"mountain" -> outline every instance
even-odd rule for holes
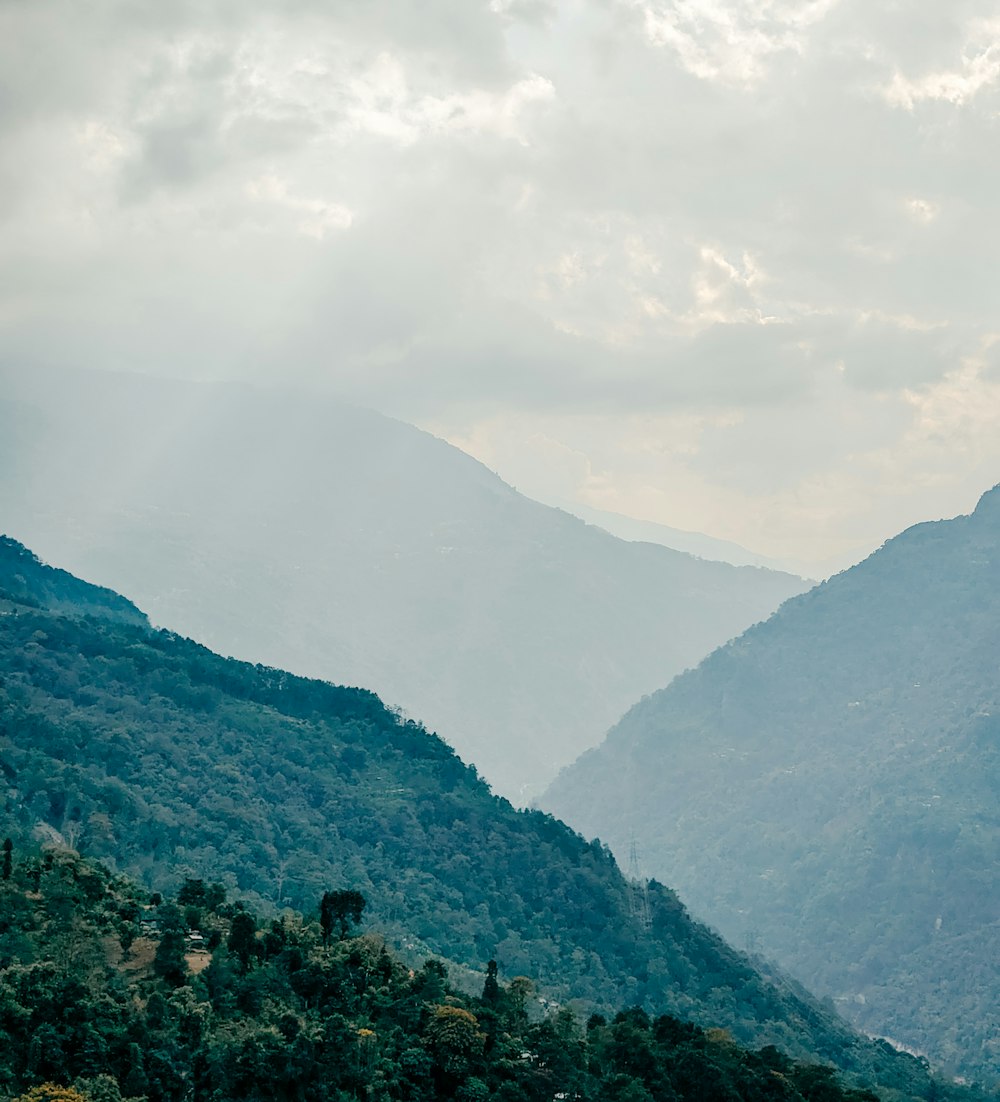
[[[862,563],[804,594],[632,709],[597,748],[564,772],[544,797],[544,805],[586,833],[598,832],[623,854],[634,837],[648,871],[672,883],[695,911],[732,939],[771,954],[814,990],[830,995],[859,1026],[905,1044],[955,1073],[996,1083],[1000,1052],[996,1015],[1000,989],[1000,487],[984,495],[972,515],[911,527]]]
[[[130,601],[111,590],[82,581],[66,571],[41,563],[33,553],[16,541],[5,536],[0,536],[0,578],[3,588],[0,592],[17,603],[78,616],[91,615],[104,619],[150,628],[148,618]]]
[[[367,687],[439,731],[502,792],[524,803],[580,752],[597,742],[628,705],[768,613],[805,585],[794,576],[705,562],[657,546],[626,543],[565,513],[524,498],[471,457],[409,425],[322,398],[112,374],[8,370],[0,372],[0,527],[15,533],[46,559],[133,597],[154,619],[227,654]]]
[[[903,1096],[927,1096],[935,1089],[922,1063],[854,1033],[841,1018],[776,972],[765,974],[689,915],[672,890],[625,880],[607,849],[539,811],[518,811],[488,788],[440,739],[388,709],[372,694],[220,657],[188,639],[93,614],[94,600],[83,600],[79,616],[18,598],[0,560],[0,773],[4,779],[0,819],[20,848],[31,835],[83,850],[156,889],[174,890],[185,877],[218,881],[252,908],[272,911],[288,904],[313,913],[324,891],[358,890],[367,899],[366,922],[417,959],[436,953],[474,970],[496,958],[504,976],[534,976],[547,999],[574,1000],[583,1010],[638,1005],[706,1026],[725,1026],[740,1043],[777,1046],[792,1056],[820,1059]],[[16,568],[30,594],[45,588],[31,579],[30,557],[21,553]]]
[[[858,562],[867,552],[858,551],[820,560],[782,559],[761,555],[734,542],[637,518],[575,502],[558,503],[568,511],[622,539],[658,544],[705,559],[728,563],[738,566],[755,566],[794,574],[813,579],[825,578]]]
[[[647,520],[642,520],[612,511],[600,509],[574,501],[559,504],[566,510],[622,539],[630,541],[655,543],[705,559],[728,563],[738,566],[752,566],[796,573],[785,563],[756,553],[734,542],[709,536],[705,534],[676,528]]]
[[[567,1008],[540,1013],[528,979],[520,977],[506,987],[490,973],[478,998],[448,985],[442,963],[431,959],[413,971],[364,928],[364,899],[330,893],[319,918],[287,912],[278,920],[260,921],[216,886],[188,878],[174,898],[156,904],[137,885],[67,851],[52,847],[11,857],[0,882],[0,913],[8,918],[0,935],[0,1003],[5,1043],[0,1049],[0,1090],[17,1102],[125,1102],[179,1102],[192,1097],[204,1102],[372,1099],[543,1102],[562,1097],[584,1102],[639,1100],[701,1102],[708,1097],[740,1102],[878,1102],[872,1092],[847,1089],[828,1066],[794,1063],[772,1048],[754,1054],[737,1046],[720,1030],[708,1030],[634,1008],[583,1023]],[[974,1102],[973,1094],[950,1089],[940,1097]]]

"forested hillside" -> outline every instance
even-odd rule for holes
[[[260,911],[290,904],[308,909],[326,886],[358,889],[368,901],[366,916],[396,944],[417,955],[438,954],[477,969],[495,957],[506,975],[530,974],[548,997],[610,1012],[629,1004],[726,1029],[741,1043],[776,1045],[793,1056],[827,1059],[884,1087],[925,1095],[931,1084],[920,1062],[858,1037],[842,1020],[779,977],[766,978],[706,927],[693,923],[672,891],[653,882],[644,894],[622,877],[609,852],[541,812],[518,812],[491,791],[440,739],[384,707],[375,695],[226,659],[175,635],[89,615],[76,617],[39,607],[45,571],[16,556],[21,598],[0,580],[0,769],[5,780],[3,812],[19,841],[33,832],[75,845],[156,888],[172,890],[187,876],[219,881]]]
[[[191,878],[166,902],[68,851],[50,848],[38,854],[5,851],[0,896],[0,1098],[29,1102],[156,1102],[256,1100],[327,1102],[350,1099],[539,1102],[568,1097],[581,1102],[702,1102],[707,1098],[744,1102],[877,1102],[872,1092],[847,1088],[827,1066],[794,1064],[772,1047],[756,1053],[737,1047],[728,1035],[633,1009],[584,1021],[567,1008],[541,1015],[527,976],[503,984],[490,967],[479,998],[461,994],[449,985],[445,966],[433,958],[412,971],[388,950],[380,937],[364,932],[364,900],[346,890],[325,892],[311,912],[261,921],[216,886]]]
[[[0,581],[6,594],[20,604],[25,604],[78,616],[91,614],[101,618],[149,627],[148,619],[134,604],[113,591],[84,582],[67,572],[39,562],[34,554],[15,540],[0,535]]]
[[[343,683],[364,685],[437,731],[503,794],[523,804],[586,748],[595,745],[630,704],[773,610],[805,584],[790,575],[705,561],[650,544],[630,544],[520,494],[466,454],[409,425],[329,400],[230,386],[212,386],[97,373],[21,371],[0,367],[0,517],[5,528],[47,559],[132,597],[155,621],[229,655]]]
[[[903,1042],[956,1073],[995,1083],[1000,1077],[1000,923],[1000,489],[993,489],[970,516],[916,526],[889,542],[863,563],[800,597],[629,712],[602,745],[560,776],[544,804],[586,833],[598,832],[622,854],[634,831],[648,871],[671,882],[696,912],[739,944],[749,943],[774,956],[814,990],[836,997],[839,1006],[864,1028]]]

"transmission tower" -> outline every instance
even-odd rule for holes
[[[652,925],[648,885],[648,880],[641,875],[636,838],[632,835],[630,842],[628,867],[626,875],[629,888],[629,905],[630,915],[644,931],[650,930]]]

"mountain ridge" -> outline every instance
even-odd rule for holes
[[[582,830],[602,834],[621,855],[634,832],[650,871],[676,885],[694,910],[732,939],[751,938],[811,987],[836,998],[850,1018],[872,1032],[891,1035],[959,1074],[994,1077],[1000,1060],[988,1022],[1000,983],[996,910],[1000,900],[996,792],[1000,785],[997,606],[1000,589],[1000,487],[986,492],[971,515],[913,525],[850,570],[785,603],[776,613],[630,709],[601,745],[563,772],[541,802]]]
[[[607,850],[539,811],[517,811],[490,790],[441,740],[389,710],[368,690],[343,688],[218,656],[169,632],[93,617],[71,617],[5,598],[0,619],[0,757],[6,782],[3,815],[24,832],[40,821],[151,886],[174,887],[177,875],[220,880],[254,905],[308,902],[321,885],[344,883],[362,890],[382,931],[475,967],[496,956],[508,974],[531,973],[557,999],[577,998],[593,1006],[638,1003],[730,1028],[734,1035],[816,1056],[909,1095],[931,1089],[924,1066],[859,1037],[833,1014],[787,982],[765,978],[717,935],[692,921],[672,890],[649,882],[650,923],[639,923],[633,909],[635,887],[622,876]]]
[[[733,541],[685,529],[679,529],[654,521],[646,520],[577,502],[560,501],[560,507],[622,539],[634,542],[651,542],[708,560],[728,563],[737,566],[754,566],[800,576],[812,583],[844,569],[858,561],[858,556],[849,553],[818,561],[807,562],[761,554]]]
[[[439,731],[503,793],[523,803],[559,768],[601,737],[627,705],[770,611],[805,584],[791,576],[708,563],[663,548],[622,542],[572,516],[524,497],[469,455],[405,423],[327,399],[228,385],[207,385],[92,373],[29,373],[0,369],[0,519],[44,557],[133,597],[152,618],[221,652],[311,675],[363,684]]]

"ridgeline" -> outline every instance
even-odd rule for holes
[[[1000,487],[984,495],[973,515],[913,526],[864,561],[796,599],[626,714],[602,746],[565,771],[543,800],[546,806],[582,830],[598,833],[622,855],[637,837],[649,871],[674,885],[691,908],[739,945],[749,941],[836,1004],[861,1027],[923,1052],[937,1068],[994,1086],[1000,1084],[997,1005],[1000,988],[1000,679]]]
[[[908,1096],[928,1096],[935,1088],[922,1062],[855,1034],[842,1019],[781,977],[763,976],[746,957],[690,917],[673,892],[654,881],[648,885],[648,914],[636,908],[636,886],[624,878],[607,849],[538,811],[517,811],[485,785],[440,739],[384,707],[375,695],[224,658],[170,633],[93,615],[87,602],[80,617],[43,608],[45,569],[9,543],[0,564],[16,562],[19,582],[0,576],[0,768],[6,781],[4,814],[19,841],[33,832],[106,860],[152,889],[174,891],[187,876],[220,882],[256,910],[309,909],[325,887],[351,887],[366,896],[371,926],[413,957],[441,956],[475,969],[496,958],[504,976],[530,975],[548,999],[610,1014],[631,1004],[707,1027],[725,1027],[739,1044],[776,1047],[794,1058],[828,1061],[863,1081]]]

